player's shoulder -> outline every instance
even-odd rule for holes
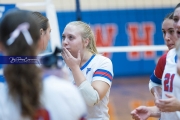
[[[176,49],[174,48],[170,50],[169,50],[167,54],[167,56],[172,56],[176,55]]]
[[[76,88],[72,83],[67,80],[60,78],[54,75],[50,75],[52,76],[49,76],[43,80],[44,87],[54,90],[61,91],[65,90],[69,90],[76,89]]]
[[[165,65],[166,64],[166,60],[170,58],[175,58],[171,56],[175,56],[176,54],[175,48],[174,48],[170,50],[165,53],[159,58],[157,66],[159,64],[161,64]]]
[[[167,55],[169,51],[165,52],[159,59],[159,61],[163,61],[166,60]]]
[[[45,92],[57,94],[66,97],[64,96],[69,96],[70,94],[76,96],[81,97],[77,87],[69,81],[58,77],[54,75],[50,75],[52,76],[49,76],[43,80],[43,87],[45,88],[43,88]]]
[[[96,54],[95,57],[96,61],[103,62],[111,62],[111,60],[107,57],[100,54]]]
[[[166,55],[167,56],[165,56],[161,59],[166,59],[166,61],[168,61],[171,60],[169,61],[173,60],[174,62],[174,58],[176,55],[176,49],[174,48],[170,50],[169,50]]]
[[[46,98],[50,97],[54,97],[58,99],[62,99],[71,98],[75,100],[76,99],[82,99],[81,96],[80,92],[79,92],[77,87],[70,82],[66,80],[60,78],[53,75],[49,76],[45,79],[43,81],[43,94]],[[71,96],[71,97],[69,96],[70,94]]]
[[[76,120],[86,113],[86,107],[82,97],[76,86],[74,85],[70,82],[66,80],[60,78],[54,75],[50,75],[43,79],[43,86],[42,99],[41,99],[43,104],[48,111],[51,111],[51,113],[57,113],[56,115],[52,116],[63,120],[72,120],[72,119]],[[57,114],[59,113],[63,113],[61,114]],[[69,115],[70,114],[72,115]]]
[[[58,98],[61,99],[62,98],[66,98],[69,97],[70,94],[72,98],[73,95],[74,96],[73,99],[82,99],[81,96],[80,92],[79,92],[77,87],[69,81],[64,79],[62,79],[56,76],[52,75],[50,76],[49,76],[45,79],[43,81],[43,93],[47,96],[49,96],[54,97],[59,96]],[[61,98],[60,98],[59,97],[61,96]]]
[[[160,58],[160,61],[162,61],[166,60],[167,56],[168,56],[168,57],[173,55],[173,57],[176,53],[176,51],[174,47],[173,49],[169,50],[163,54]]]
[[[160,73],[163,71],[166,64],[166,61],[167,55],[169,51],[168,51],[162,55],[159,59],[157,65],[156,66],[155,73],[158,77],[157,73],[158,75],[157,71],[162,71]],[[161,75],[160,74],[160,76],[161,76]],[[160,78],[160,77],[159,76],[159,78]]]

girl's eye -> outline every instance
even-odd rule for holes
[[[178,20],[178,18],[173,18],[174,22],[177,22]]]
[[[62,40],[66,39],[65,38],[65,36],[62,36]]]
[[[173,32],[174,34],[174,30],[173,30],[168,31],[172,34]]]
[[[162,31],[163,34],[165,34],[165,31]]]
[[[69,36],[69,39],[72,40],[73,38],[73,36]]]

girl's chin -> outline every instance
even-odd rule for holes
[[[172,45],[170,46],[168,46],[169,51],[170,50],[174,48],[176,46]]]

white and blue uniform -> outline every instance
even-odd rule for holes
[[[112,63],[110,59],[101,55],[92,55],[92,57],[80,68],[86,78],[87,81],[91,83],[98,80],[105,82],[111,87],[113,76],[113,68]],[[109,98],[110,89],[109,89],[104,98],[96,104],[93,106],[87,106],[88,110],[87,120],[109,120],[108,109],[107,104],[108,106]],[[71,81],[75,84],[75,82],[72,75]]]
[[[175,96],[180,102],[180,77],[177,72],[177,64],[176,62],[177,58],[176,51],[175,49],[171,49],[167,54],[165,54],[162,56],[158,65],[156,68],[155,73],[157,73],[157,76],[163,76],[159,79],[155,79],[155,77],[152,77],[151,81],[157,84],[162,84],[162,99],[167,99],[167,97],[165,95],[166,93]],[[180,111],[175,111],[177,112],[162,112],[161,115],[161,120],[180,120]]]
[[[177,58],[176,51],[177,50],[173,49],[169,51],[166,58],[166,65],[163,73],[162,80],[162,99],[165,99],[168,98],[164,95],[167,94],[165,93],[170,94],[174,96],[180,101],[180,77],[177,72],[177,64],[176,62]],[[180,120],[180,111],[175,111],[177,112],[163,112],[161,115],[161,120]]]
[[[77,88],[69,82],[53,75],[49,76],[47,76],[43,81],[43,88],[41,96],[41,100],[42,108],[46,110],[47,114],[48,117],[49,115],[49,120],[83,120],[83,116],[84,118],[87,113],[86,108],[86,106],[82,97]],[[18,100],[16,101],[12,100],[11,96],[9,96],[8,91],[8,87],[6,83],[3,84],[5,85],[1,87],[0,94],[1,95],[0,100],[0,120],[30,120],[27,118],[22,118],[21,113],[20,104]]]

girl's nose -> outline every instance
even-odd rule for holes
[[[168,34],[165,35],[165,40],[168,41],[170,40],[170,38]]]
[[[67,39],[65,37],[64,40],[61,42],[65,45],[69,44],[68,43]]]

